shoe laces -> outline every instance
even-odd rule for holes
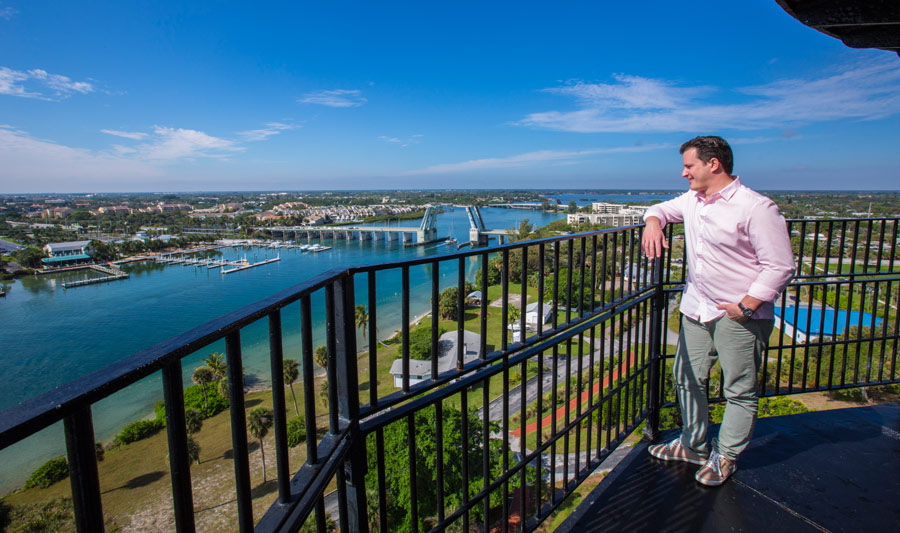
[[[722,477],[721,465],[722,461],[720,460],[723,459],[717,451],[712,450],[708,459],[705,466],[712,469],[718,477]]]

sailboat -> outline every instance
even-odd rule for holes
[[[450,233],[449,237],[445,242],[446,245],[453,245],[457,243],[458,242],[455,236],[455,233],[453,221],[451,219],[450,229]]]

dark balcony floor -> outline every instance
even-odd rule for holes
[[[646,451],[648,443],[643,441],[604,479],[557,531],[697,531],[708,532],[731,531],[793,532],[810,531],[896,531],[900,520],[900,403],[875,406],[816,412],[759,419],[751,444],[739,459],[737,473],[720,488],[706,488],[693,479],[697,466],[681,463],[666,463],[651,457]],[[663,433],[663,439],[673,438],[678,432]]]

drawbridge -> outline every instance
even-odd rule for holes
[[[466,206],[466,211],[470,224],[469,237],[469,241],[472,246],[487,246],[491,235],[496,235],[500,244],[503,244],[506,235],[515,234],[515,230],[503,229],[487,229],[484,222],[479,206]]]
[[[279,226],[258,228],[270,231],[273,237],[288,240],[294,240],[302,238],[311,239],[350,240],[370,240],[401,241],[404,246],[418,246],[438,241],[436,224],[437,212],[435,207],[430,206],[426,209],[419,227],[407,227],[393,226],[389,227],[375,226],[352,226],[348,225],[334,226],[323,225],[315,226]]]

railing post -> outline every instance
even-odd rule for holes
[[[172,480],[172,492],[176,531],[180,533],[190,533],[195,531],[190,466],[190,459],[187,446],[187,434],[185,420],[185,410],[183,392],[182,364],[180,359],[174,361],[163,368],[163,378],[168,446],[169,452],[170,472]]]
[[[79,533],[104,531],[104,524],[92,420],[91,407],[86,406],[64,419],[64,428],[68,457],[68,464],[76,527]]]
[[[656,441],[659,437],[659,423],[661,396],[662,329],[665,323],[663,315],[665,307],[662,277],[662,257],[652,258],[652,281],[655,293],[651,299],[650,326],[650,359],[648,383],[648,412],[647,421],[643,432],[645,437],[652,442]]]
[[[340,417],[349,424],[349,433],[351,441],[349,456],[344,465],[344,477],[347,487],[347,524],[341,524],[342,531],[368,531],[365,476],[367,466],[366,457],[366,444],[359,430],[359,391],[356,340],[354,285],[352,276],[349,275],[334,283],[335,343],[335,355],[339,376],[337,380],[338,400],[338,408]]]

